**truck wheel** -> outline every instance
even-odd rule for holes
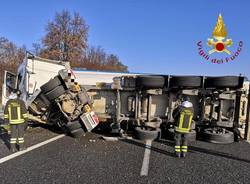
[[[207,77],[207,79],[205,81],[205,86],[209,88],[222,87],[226,88],[229,87],[227,88],[234,87],[241,87],[243,84],[244,78],[242,77],[231,76],[228,76],[224,77]]]
[[[40,87],[43,93],[46,93],[52,90],[58,86],[62,84],[60,79],[58,76],[50,80],[46,83]]]
[[[201,87],[202,85],[202,78],[198,76],[184,76],[182,77],[174,76],[170,78],[170,87],[174,88],[185,87]]]
[[[58,86],[49,92],[44,95],[50,100],[53,100],[60,96],[64,93],[65,93],[65,90],[63,86],[61,85],[59,86]]]
[[[163,88],[165,82],[165,78],[162,76],[148,76],[144,75],[146,76],[138,76],[136,79],[136,86],[140,88],[144,88],[151,89]]]
[[[234,133],[230,131],[226,130],[223,132],[221,128],[208,128],[206,129],[205,129],[203,134],[204,138],[204,140],[208,142],[222,144],[226,144],[233,143],[234,141]]]
[[[135,127],[135,131],[136,137],[137,139],[145,141],[146,140],[152,140],[152,141],[158,138],[159,138],[161,131],[159,128],[155,128],[146,126],[137,126],[139,127]]]

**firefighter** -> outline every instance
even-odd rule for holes
[[[190,101],[190,98],[186,96],[181,104],[175,109],[173,113],[173,117],[175,120],[175,151],[176,155],[178,158],[183,157],[185,157],[188,150],[188,143],[187,136],[190,131],[191,123],[192,123],[193,111],[193,105]]]
[[[9,121],[10,127],[10,150],[15,153],[17,144],[19,144],[19,151],[25,149],[24,144],[24,135],[26,127],[27,114],[27,110],[24,101],[18,98],[18,97],[20,93],[19,91],[14,91],[16,92],[12,92],[7,103],[6,103],[4,111],[4,119]]]

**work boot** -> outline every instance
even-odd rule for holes
[[[10,144],[10,150],[12,153],[16,152],[16,144]]]
[[[19,151],[22,151],[26,149],[27,148],[23,145],[25,144],[19,144]]]
[[[184,152],[183,151],[181,155],[183,158],[186,157],[186,153]]]
[[[176,153],[176,157],[181,158],[181,153],[177,152]]]

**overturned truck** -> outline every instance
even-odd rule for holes
[[[91,131],[99,122],[97,117],[91,108],[92,103],[85,89],[78,84],[68,62],[55,61],[44,59],[28,54],[27,55],[23,63],[19,66],[17,74],[5,71],[5,78],[3,86],[2,103],[4,106],[8,98],[8,97],[13,90],[18,89],[21,93],[21,97],[26,103],[29,113],[29,119],[33,122],[58,126],[66,133],[74,137],[78,137],[87,131]]]
[[[119,76],[114,78],[112,84],[104,83],[100,83],[103,85],[83,85],[88,91],[89,96],[93,99],[93,109],[97,114],[101,121],[106,122],[110,122],[112,132],[122,133],[128,131],[132,128],[138,138],[143,140],[150,139],[156,139],[160,137],[164,137],[173,138],[174,130],[174,120],[172,116],[172,112],[181,102],[183,96],[189,96],[194,107],[194,112],[192,129],[189,135],[194,141],[196,137],[212,143],[231,143],[239,139],[250,139],[249,124],[249,82],[244,76],[183,76],[161,75],[140,75],[136,74],[127,76]]]
[[[230,143],[238,139],[246,139],[250,142],[249,109],[250,105],[249,96],[249,82],[244,76],[185,76],[163,75],[146,75],[127,73],[115,73],[80,70],[72,70],[68,62],[56,61],[36,57],[28,53],[22,64],[18,68],[17,75],[5,70],[5,77],[2,96],[2,104],[5,104],[11,91],[18,88],[21,92],[21,98],[25,100],[27,108],[29,109],[29,119],[35,122],[58,126],[65,132],[76,137],[94,129],[99,124],[106,124],[112,132],[122,135],[132,132],[139,139],[144,140],[162,138],[173,138],[174,132],[174,120],[172,116],[173,110],[181,103],[183,96],[189,96],[194,106],[194,113],[192,127],[189,135],[192,140],[200,138],[209,142],[218,143]]]

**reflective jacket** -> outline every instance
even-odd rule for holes
[[[193,111],[194,113],[193,107],[188,107],[188,108],[181,106],[178,107],[178,108],[174,110],[173,115],[173,116],[175,120],[175,131],[182,133],[188,133],[190,130],[191,125],[193,116]]]
[[[10,99],[6,104],[4,111],[4,119],[8,119],[10,124],[19,124],[24,123],[27,118],[27,111],[26,107],[24,103],[21,99]]]

